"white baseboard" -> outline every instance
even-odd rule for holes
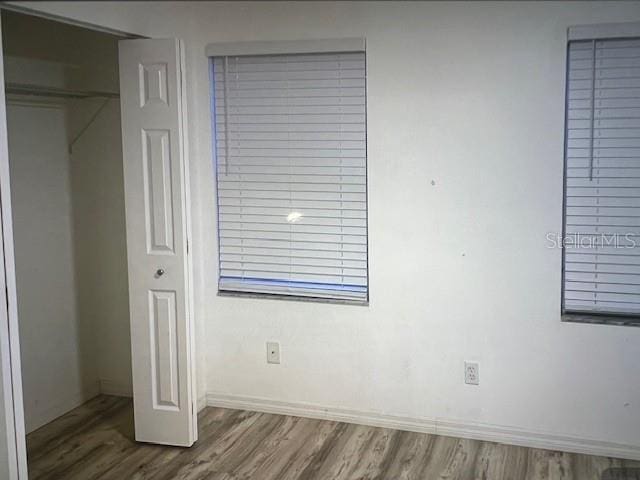
[[[131,384],[114,381],[107,379],[99,379],[99,389],[101,394],[117,396],[126,397],[132,397],[133,395],[132,388]]]
[[[307,403],[287,402],[263,398],[224,394],[209,392],[206,396],[206,405],[211,406],[328,420],[408,431],[480,440],[528,447],[637,460],[640,460],[640,446],[614,443],[612,442],[580,438],[550,433],[530,431],[508,427],[439,419],[413,418],[393,415],[331,407]]]
[[[29,404],[25,404],[25,432],[28,434],[46,424],[61,416],[86,402],[100,393],[98,382],[87,386],[82,390],[68,395],[62,398],[58,397],[54,400],[48,401],[42,409],[34,408],[29,408]]]
[[[205,395],[201,396],[197,399],[197,409],[199,413],[202,409],[203,409],[208,406],[206,393]]]
[[[132,385],[105,379],[99,379],[99,393],[106,395],[109,395],[125,397],[133,397]],[[206,394],[198,398],[197,403],[198,413],[207,406]]]

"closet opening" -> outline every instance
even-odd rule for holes
[[[64,441],[64,428],[71,423],[91,418],[65,414],[78,407],[80,411],[110,411],[117,416],[124,437],[133,438],[134,429],[131,405],[132,383],[124,188],[118,62],[119,36],[11,11],[2,10],[2,24],[11,192],[14,234],[23,394],[30,479],[44,474],[38,461],[52,445]]]

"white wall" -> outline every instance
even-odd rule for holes
[[[179,36],[186,40],[194,225],[199,391],[342,408],[475,425],[505,426],[526,432],[621,443],[640,456],[640,428],[640,329],[561,323],[560,318],[560,251],[546,248],[545,234],[561,230],[565,55],[567,26],[577,24],[640,20],[640,4],[623,2],[459,3],[270,3],[115,3],[37,2],[22,5],[129,32],[156,37]],[[371,303],[366,307],[216,297],[215,197],[210,145],[209,84],[204,48],[207,42],[346,37],[367,37],[370,273]],[[463,385],[463,360],[479,360],[481,383],[477,388]],[[281,341],[283,364],[276,366],[265,364],[266,340]]]
[[[74,206],[74,236],[79,316],[87,322],[94,338],[91,355],[96,364],[96,376],[103,393],[132,395],[131,352],[129,326],[128,287],[121,130],[119,99],[111,99],[95,120],[74,145],[71,157],[72,167],[71,178]],[[104,99],[87,99],[68,103],[68,118],[71,132],[77,133],[86,126],[89,118],[102,106]]]

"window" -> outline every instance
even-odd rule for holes
[[[640,38],[582,38],[588,35],[589,27],[581,27],[581,37],[569,42],[568,61],[565,179],[565,228],[563,256],[563,308],[565,312],[627,315],[638,316],[640,312]]]
[[[362,302],[368,300],[365,55],[363,51],[212,56],[219,241],[219,291],[310,297]]]

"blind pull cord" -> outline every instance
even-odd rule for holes
[[[592,42],[592,72],[591,95],[591,113],[590,120],[591,118],[590,135],[590,152],[589,159],[590,157],[589,170],[589,180],[592,181],[593,179],[594,155],[594,131],[595,121],[594,117],[595,113],[595,90],[596,68],[596,41],[595,38]]]
[[[224,112],[225,134],[225,176],[228,175],[228,167],[230,159],[229,139],[230,133],[230,127],[228,117],[228,112],[230,100],[229,98],[228,81],[228,56],[224,56],[224,68],[223,77],[224,89],[225,105]]]

